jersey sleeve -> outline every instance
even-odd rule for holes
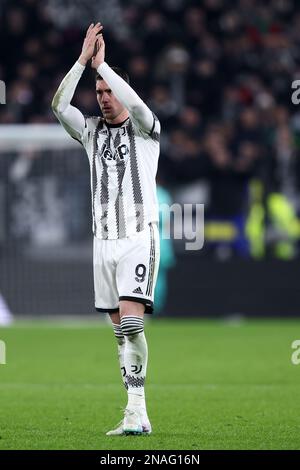
[[[85,68],[85,67],[78,62],[76,62],[72,68],[64,78],[54,96],[52,103],[52,110],[58,119],[70,136],[82,143],[83,134],[86,126],[86,120],[80,110],[70,104],[79,81]]]
[[[98,67],[97,71],[110,87],[116,97],[123,105],[127,109],[134,124],[138,128],[149,135],[153,133],[156,126],[156,132],[160,132],[160,126],[156,125],[157,118],[153,114],[149,108],[127,82],[120,77],[117,73],[112,70],[106,62],[104,62]]]
[[[159,142],[161,130],[161,126],[159,121],[157,117],[154,113],[152,113],[153,119],[153,124],[151,129],[149,133],[147,134],[154,140]]]

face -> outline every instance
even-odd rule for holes
[[[109,87],[107,83],[103,80],[96,80],[96,88],[97,100],[103,115],[105,119],[109,122],[116,120],[120,114],[124,112],[125,108],[116,98]]]

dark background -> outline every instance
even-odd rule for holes
[[[169,279],[167,301],[159,313],[166,315],[220,316],[225,315],[287,316],[300,314],[299,277],[299,253],[300,111],[291,101],[293,80],[300,79],[300,10],[298,1],[214,0],[192,1],[177,0],[85,1],[34,0],[10,1],[1,0],[0,5],[1,28],[0,77],[7,85],[7,105],[0,105],[0,127],[10,124],[56,124],[50,103],[60,81],[79,56],[85,31],[91,21],[103,22],[108,64],[124,66],[131,78],[131,84],[160,119],[162,127],[161,152],[158,180],[160,186],[167,191],[171,201],[182,204],[189,202],[205,204],[205,244],[200,252],[185,252],[184,241],[173,241],[174,260],[165,264]],[[0,143],[0,289],[14,313],[20,315],[88,315],[93,312],[93,301],[89,172],[87,159],[80,147],[66,150],[33,150],[26,145],[21,151],[7,149]],[[99,114],[94,91],[94,73],[88,67],[72,102],[86,114]]]

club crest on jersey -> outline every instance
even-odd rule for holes
[[[121,144],[112,152],[110,148],[105,144],[102,147],[100,156],[107,161],[125,161],[129,154],[129,147],[125,144]]]

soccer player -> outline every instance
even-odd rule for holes
[[[160,122],[130,86],[127,74],[118,68],[111,68],[105,61],[105,48],[101,23],[90,25],[85,37],[80,57],[61,83],[52,101],[53,111],[68,133],[82,144],[88,155],[90,166],[94,247],[93,261],[94,273],[95,307],[100,312],[108,313],[111,318],[116,339],[121,372],[128,396],[128,400],[123,419],[117,428],[106,434],[111,435],[152,433],[146,409],[144,386],[147,368],[148,350],[144,332],[144,313],[153,313],[153,295],[159,262],[158,208],[155,182],[159,153]],[[81,76],[90,58],[92,67],[96,70],[96,95],[103,117],[87,117],[70,104]]]

